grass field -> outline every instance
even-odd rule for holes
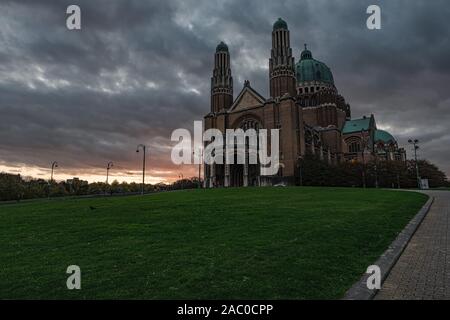
[[[10,205],[0,205],[0,298],[43,298],[84,299],[88,298],[161,299],[227,299],[240,298],[267,299],[340,298],[345,292],[378,257],[426,201],[427,197],[420,193],[336,188],[256,188],[197,190],[163,193],[145,196],[39,201]],[[82,290],[68,290],[66,286],[66,267],[73,264],[81,266]]]

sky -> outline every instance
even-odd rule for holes
[[[136,145],[143,143],[147,145],[147,182],[168,182],[183,177],[197,176],[196,165],[176,166],[170,160],[172,130],[179,128],[192,129],[194,120],[200,120],[210,111],[210,84],[215,48],[221,40],[229,45],[234,83],[234,96],[238,95],[246,79],[262,96],[268,97],[268,61],[270,54],[272,25],[280,16],[288,23],[294,55],[297,61],[306,42],[314,58],[326,63],[332,70],[337,88],[351,106],[353,117],[374,114],[379,128],[389,130],[411,158],[411,148],[406,141],[410,138],[420,139],[419,158],[425,158],[435,163],[450,177],[450,23],[450,6],[446,0],[399,0],[395,1],[355,0],[342,1],[302,0],[164,0],[1,0],[0,5],[0,171],[48,179],[52,162],[57,161],[59,166],[55,171],[55,179],[60,180],[76,176],[91,181],[104,181],[108,161],[115,163],[109,178],[121,181],[141,181],[142,153],[136,153]],[[76,3],[81,9],[81,30],[71,31],[66,28],[66,7]],[[366,9],[371,3],[381,6],[381,30],[368,30],[366,26]]]

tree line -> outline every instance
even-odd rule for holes
[[[370,187],[391,188],[417,188],[418,185],[416,171],[416,164],[414,160],[400,161],[371,161],[367,163],[355,162],[348,161],[335,165],[330,165],[325,161],[321,161],[319,158],[312,155],[308,155],[299,163],[299,172],[297,184],[312,186],[330,186],[353,187],[363,187],[365,182],[365,186]],[[450,187],[449,183],[445,174],[435,165],[426,160],[418,160],[419,174],[422,179],[428,179],[430,188],[435,188]]]
[[[132,182],[132,183],[113,181],[110,185],[103,182],[88,183],[84,181],[74,179],[70,181],[65,181],[59,182],[40,179],[24,178],[20,175],[5,173],[0,173],[0,201],[16,201],[28,199],[54,197],[75,196],[133,194],[141,193],[142,188],[142,184]],[[144,193],[148,193],[181,189],[187,189],[198,188],[198,178],[195,177],[179,180],[171,184],[157,183],[159,184],[144,184]]]

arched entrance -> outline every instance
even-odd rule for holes
[[[239,164],[230,165],[230,187],[255,186],[260,186],[261,181],[260,180],[260,166],[257,164],[247,165]]]
[[[224,171],[225,177],[224,176],[225,185],[231,187],[254,186],[258,186],[261,184],[260,171],[260,167],[259,163],[255,163],[249,164],[250,158],[255,159],[258,158],[249,157],[249,152],[254,156],[257,152],[258,148],[249,142],[250,136],[246,136],[245,145],[245,165],[242,163],[244,159],[238,159],[238,153],[235,149],[234,160],[233,164],[227,165]],[[247,133],[247,130],[252,129],[257,135],[261,126],[260,122],[251,116],[245,116],[237,122],[239,124],[235,127],[242,129]],[[251,141],[258,143],[257,138]]]

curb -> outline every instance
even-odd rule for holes
[[[429,211],[430,208],[434,201],[434,197],[430,196],[426,203],[410,221],[388,248],[379,258],[374,264],[380,267],[381,275],[381,283],[382,285],[414,234]],[[365,273],[358,282],[355,283],[346,293],[342,299],[345,300],[372,300],[378,291],[377,289],[367,289],[367,280],[370,275]]]

